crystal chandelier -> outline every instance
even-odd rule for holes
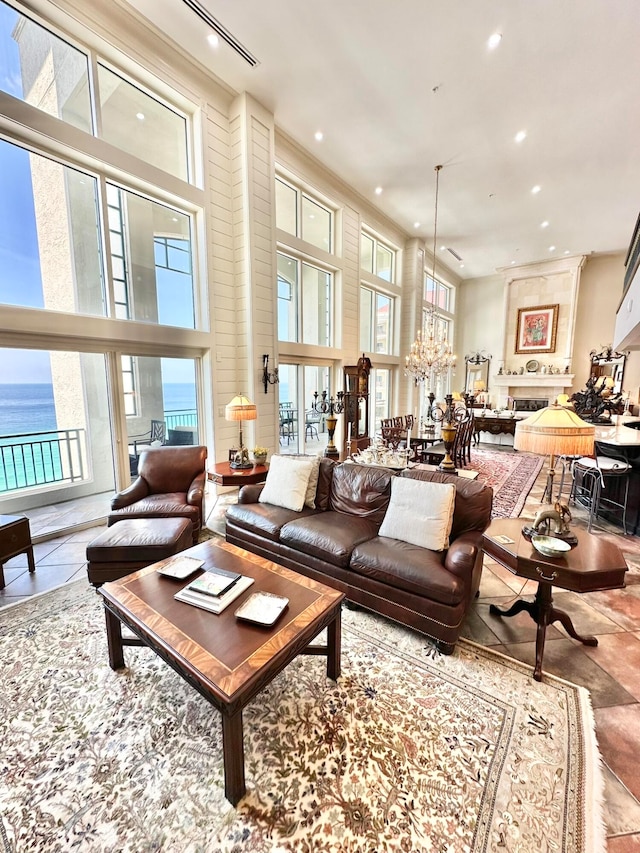
[[[455,365],[455,357],[443,329],[439,325],[435,304],[430,302],[423,321],[423,329],[418,331],[416,339],[411,346],[409,355],[405,357],[405,375],[413,377],[416,383],[424,382],[426,387],[430,387],[436,378],[445,374]],[[439,175],[442,165],[434,167],[436,174],[435,212],[434,218],[432,278],[435,288],[435,277],[438,209]]]

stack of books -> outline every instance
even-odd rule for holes
[[[217,614],[221,613],[226,607],[254,583],[254,579],[243,575],[216,568],[210,568],[174,595],[176,600],[193,605]]]

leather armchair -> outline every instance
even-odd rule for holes
[[[138,477],[129,487],[114,495],[111,502],[111,512],[108,517],[108,527],[123,519],[142,518],[170,518],[181,517],[188,518],[192,523],[193,544],[197,544],[199,532],[202,524],[202,511],[205,487],[207,448],[203,446],[166,446],[142,451],[139,458]]]

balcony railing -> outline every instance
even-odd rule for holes
[[[84,480],[88,476],[86,464],[87,454],[86,429],[66,429],[0,436],[0,494],[26,488],[52,484],[68,484]],[[167,430],[180,426],[193,427],[197,432],[197,413],[195,409],[164,411],[164,418]]]
[[[0,492],[5,492],[54,483],[71,483],[85,479],[86,433],[85,429],[68,429],[10,435],[0,438]]]
[[[182,410],[169,410],[164,412],[164,418],[167,431],[178,426],[191,426],[195,428],[197,427],[197,413],[195,409],[184,409]]]

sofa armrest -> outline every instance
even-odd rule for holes
[[[147,481],[139,475],[136,480],[128,487],[120,492],[116,493],[111,500],[111,509],[114,510],[120,509],[130,505],[148,496],[149,490]]]
[[[444,565],[447,570],[453,574],[460,577],[469,577],[473,574],[474,567],[480,551],[480,543],[482,535],[476,531],[470,531],[459,536],[455,541],[451,543],[446,555]]]
[[[260,493],[264,487],[264,483],[257,484],[252,484],[241,487],[238,498],[238,503],[241,504],[257,503]]]
[[[187,493],[187,502],[189,505],[202,506],[204,495],[206,472],[203,471],[196,476],[192,482]]]

